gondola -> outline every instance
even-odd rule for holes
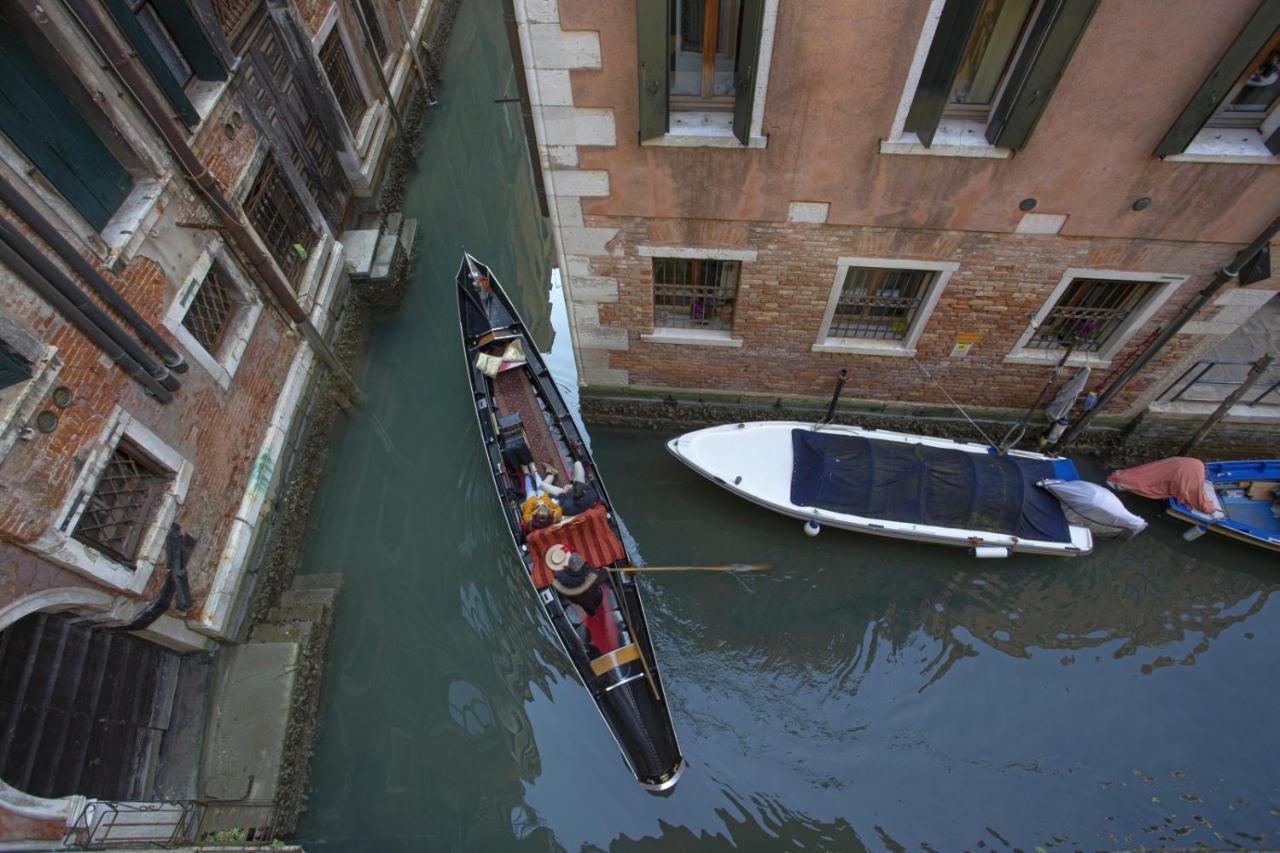
[[[631,565],[607,491],[587,447],[524,323],[488,267],[465,252],[457,276],[461,330],[469,380],[487,462],[516,552],[563,649],[613,735],[630,770],[642,786],[655,793],[670,789],[678,782],[684,767],[635,577],[625,570]],[[578,461],[600,501],[594,507],[543,529],[527,530],[520,509],[525,496],[520,463],[531,458],[540,470],[554,469],[560,486],[568,484]],[[573,550],[591,565],[608,570],[601,602],[591,615],[552,586],[554,560]]]

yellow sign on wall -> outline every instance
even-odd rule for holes
[[[950,357],[966,357],[974,345],[981,341],[983,335],[972,333],[958,333],[955,338],[955,342],[950,353]]]

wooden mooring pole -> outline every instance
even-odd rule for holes
[[[1235,403],[1258,381],[1275,359],[1270,353],[1261,357],[1254,364],[1243,381],[1220,405],[1199,429],[1180,449],[1177,455],[1185,457],[1213,428],[1230,410]]]

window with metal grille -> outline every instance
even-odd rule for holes
[[[368,27],[370,36],[379,61],[385,61],[388,45],[377,16],[372,0],[359,0],[359,6]]]
[[[740,269],[740,261],[665,258],[653,258],[654,327],[703,329],[727,331],[731,330]]]
[[[316,240],[316,235],[298,197],[293,192],[274,157],[268,155],[244,205],[246,214],[275,259],[292,283],[297,284],[305,265],[306,259]]]
[[[229,43],[233,42],[243,29],[258,4],[258,0],[212,0],[213,11],[226,39]]]
[[[238,290],[216,265],[211,267],[195,294],[181,323],[208,353],[217,358],[221,351],[228,332],[241,305]]]
[[[1144,304],[1161,284],[1156,282],[1138,282],[1083,278],[1073,280],[1043,320],[1026,345],[1029,349],[1065,349],[1073,347],[1078,351],[1093,352],[1100,350],[1134,311]]]
[[[366,106],[365,100],[336,26],[320,51],[319,58],[331,85],[341,110],[350,128],[354,132]]]
[[[827,334],[832,338],[905,340],[936,275],[933,271],[855,267],[850,267],[846,272]]]
[[[169,482],[170,475],[134,446],[123,440],[112,454],[73,532],[74,538],[126,564],[134,561],[155,509]]]

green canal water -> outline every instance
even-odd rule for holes
[[[443,93],[405,206],[421,223],[419,253],[404,308],[379,320],[360,375],[369,402],[337,438],[317,499],[307,561],[310,572],[341,571],[347,580],[335,625],[308,804],[298,838],[313,850],[715,849],[784,850],[1179,847],[1280,847],[1280,567],[1273,556],[1207,537],[1188,545],[1153,503],[1139,506],[1153,526],[1132,543],[1103,543],[1089,559],[976,562],[958,552],[831,531],[808,540],[797,523],[734,499],[667,457],[661,433],[592,429],[592,447],[639,554],[650,564],[768,562],[775,568],[760,576],[655,575],[645,584],[647,607],[689,771],[669,797],[650,796],[635,784],[589,699],[561,657],[512,552],[484,464],[462,367],[452,280],[463,244],[493,267],[547,347],[560,383],[572,397],[573,370],[547,226],[538,217],[517,107],[493,102],[515,93],[499,0],[466,0],[449,49]]]

